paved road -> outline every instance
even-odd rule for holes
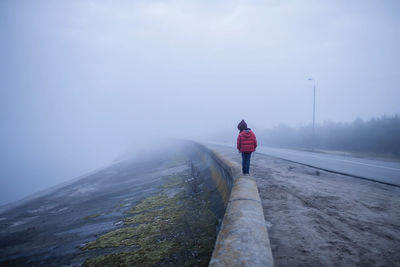
[[[399,248],[400,244],[400,187],[376,183],[343,175],[322,171],[317,176],[314,168],[284,160],[274,158],[257,152],[252,159],[250,172],[257,182],[269,235],[275,266],[325,266],[329,267],[340,266],[399,266],[400,258]],[[224,146],[210,145],[210,147],[229,160],[241,164],[241,157],[234,146]],[[275,155],[277,151],[266,151]],[[324,156],[317,153],[315,156]]]
[[[396,162],[383,161],[377,160],[356,158],[354,157],[311,152],[265,147],[259,147],[256,152],[270,155],[276,157],[289,160],[327,170],[374,180],[386,183],[400,186],[400,163]]]
[[[323,169],[340,173],[364,178],[389,184],[400,186],[400,162],[395,162],[367,159],[357,158],[349,156],[336,155],[302,151],[287,149],[264,147],[257,147],[257,153],[267,154],[271,156],[296,162]],[[234,146],[231,144],[221,144],[222,145]]]

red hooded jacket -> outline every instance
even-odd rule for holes
[[[253,152],[255,151],[257,146],[257,142],[255,134],[249,129],[245,129],[247,130],[242,130],[239,134],[237,140],[237,149],[241,152],[250,153],[248,152]]]

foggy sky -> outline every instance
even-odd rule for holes
[[[396,1],[184,1],[27,1],[2,0],[0,4],[0,117],[1,121],[0,142],[0,184],[1,190],[0,205],[106,165],[128,147],[138,150],[163,137],[194,138],[205,139],[220,131],[232,131],[232,137],[236,134],[236,125],[243,118],[256,130],[284,123],[290,125],[306,124],[312,121],[312,83],[307,78],[316,78],[316,121],[351,121],[358,117],[363,118],[400,113],[400,2]]]

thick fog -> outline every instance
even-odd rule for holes
[[[236,124],[244,118],[252,129],[265,129],[283,123],[291,126],[310,123],[312,119],[312,77],[316,82],[316,121],[351,121],[357,118],[368,119],[372,117],[400,113],[400,2],[393,1],[140,1],[26,1],[2,0],[0,4],[0,117],[1,121],[0,142],[0,205],[107,165],[122,153],[156,146],[161,138],[209,139],[223,135],[232,143],[237,132]]]

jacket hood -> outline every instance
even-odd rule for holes
[[[251,131],[252,132],[250,128],[248,128],[246,129],[241,131],[240,134],[240,135],[245,136],[251,136],[252,135]]]

